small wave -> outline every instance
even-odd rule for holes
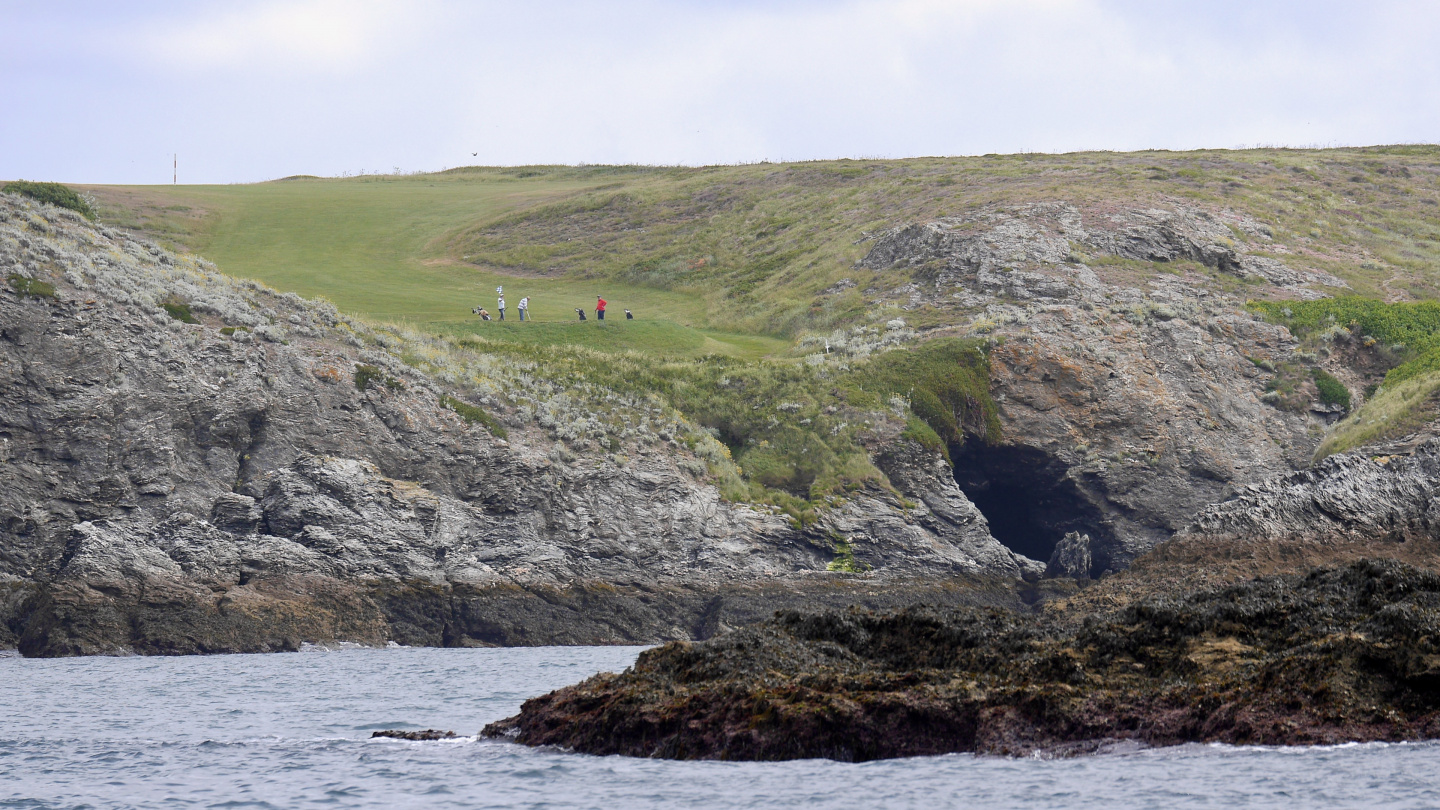
[[[1405,741],[1351,741],[1327,744],[1297,745],[1241,745],[1218,742],[1204,743],[1203,747],[1227,752],[1244,753],[1267,752],[1288,755],[1300,755],[1318,752],[1354,750],[1383,750],[1391,748],[1410,746],[1419,747],[1432,747],[1440,745],[1438,741]]]
[[[373,650],[377,647],[356,642],[345,641],[319,643],[303,642],[300,647],[300,652],[333,652],[353,650]]]

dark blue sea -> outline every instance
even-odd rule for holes
[[[313,650],[293,654],[28,660],[0,652],[0,808],[709,808],[1176,808],[1440,807],[1440,745],[1422,744],[1280,749],[1200,745],[1129,751],[1066,760],[1012,759],[958,755],[856,764],[815,761],[776,763],[671,762],[579,755],[474,738],[422,743],[368,739],[373,730],[439,728],[473,736],[485,723],[514,713],[523,700],[598,672],[628,667],[641,648],[544,648],[463,650],[409,648]]]

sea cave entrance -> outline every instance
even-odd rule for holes
[[[1037,448],[1015,445],[990,446],[977,438],[950,448],[956,483],[985,516],[993,536],[1012,551],[1041,562],[1048,562],[1060,540],[1070,531],[1088,534],[1094,542],[1110,537],[1100,510],[1067,475],[1067,467],[1061,460]],[[1097,558],[1096,567],[1103,570],[1104,564]]]

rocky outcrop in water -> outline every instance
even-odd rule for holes
[[[605,674],[526,702],[518,716],[489,725],[482,733],[531,745],[552,745],[587,753],[692,759],[776,760],[821,757],[850,761],[956,752],[1016,755],[1082,753],[1122,739],[1157,746],[1196,741],[1275,745],[1431,739],[1440,734],[1440,576],[1393,562],[1361,561],[1350,566],[1144,600],[1116,612],[1046,623],[1005,611],[910,609],[898,612],[786,612],[765,623],[701,643],[676,642],[646,652],[623,674]]]
[[[862,490],[804,530],[770,511],[724,501],[677,442],[638,442],[620,454],[578,454],[480,393],[464,405],[488,409],[509,427],[508,441],[444,403],[442,397],[467,396],[407,367],[359,325],[329,307],[226,278],[194,257],[178,256],[59,211],[0,196],[0,268],[26,283],[0,286],[0,640],[32,655],[262,651],[327,640],[455,645],[631,642],[700,637],[792,604],[902,604],[922,592],[945,600],[1016,601],[1023,561],[991,538],[985,519],[959,491],[939,454],[902,442],[878,458],[898,490]],[[867,576],[826,572],[841,532],[873,568]],[[989,577],[1001,583],[965,594],[954,583]]]
[[[409,741],[431,741],[449,739],[453,739],[457,737],[454,731],[444,731],[432,729],[417,731],[384,730],[372,732],[371,738],[382,738],[399,739]]]

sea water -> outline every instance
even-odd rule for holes
[[[881,808],[998,807],[1048,808],[1217,807],[1440,807],[1440,744],[1374,744],[1287,749],[1192,745],[1055,760],[952,755],[852,764],[815,760],[775,763],[679,762],[582,755],[473,738],[484,723],[513,714],[524,700],[598,672],[623,670],[641,650],[632,646],[461,650],[408,648],[315,650],[292,654],[28,660],[0,652],[0,808],[392,808]],[[369,738],[374,729],[454,729],[462,738],[428,743]]]

